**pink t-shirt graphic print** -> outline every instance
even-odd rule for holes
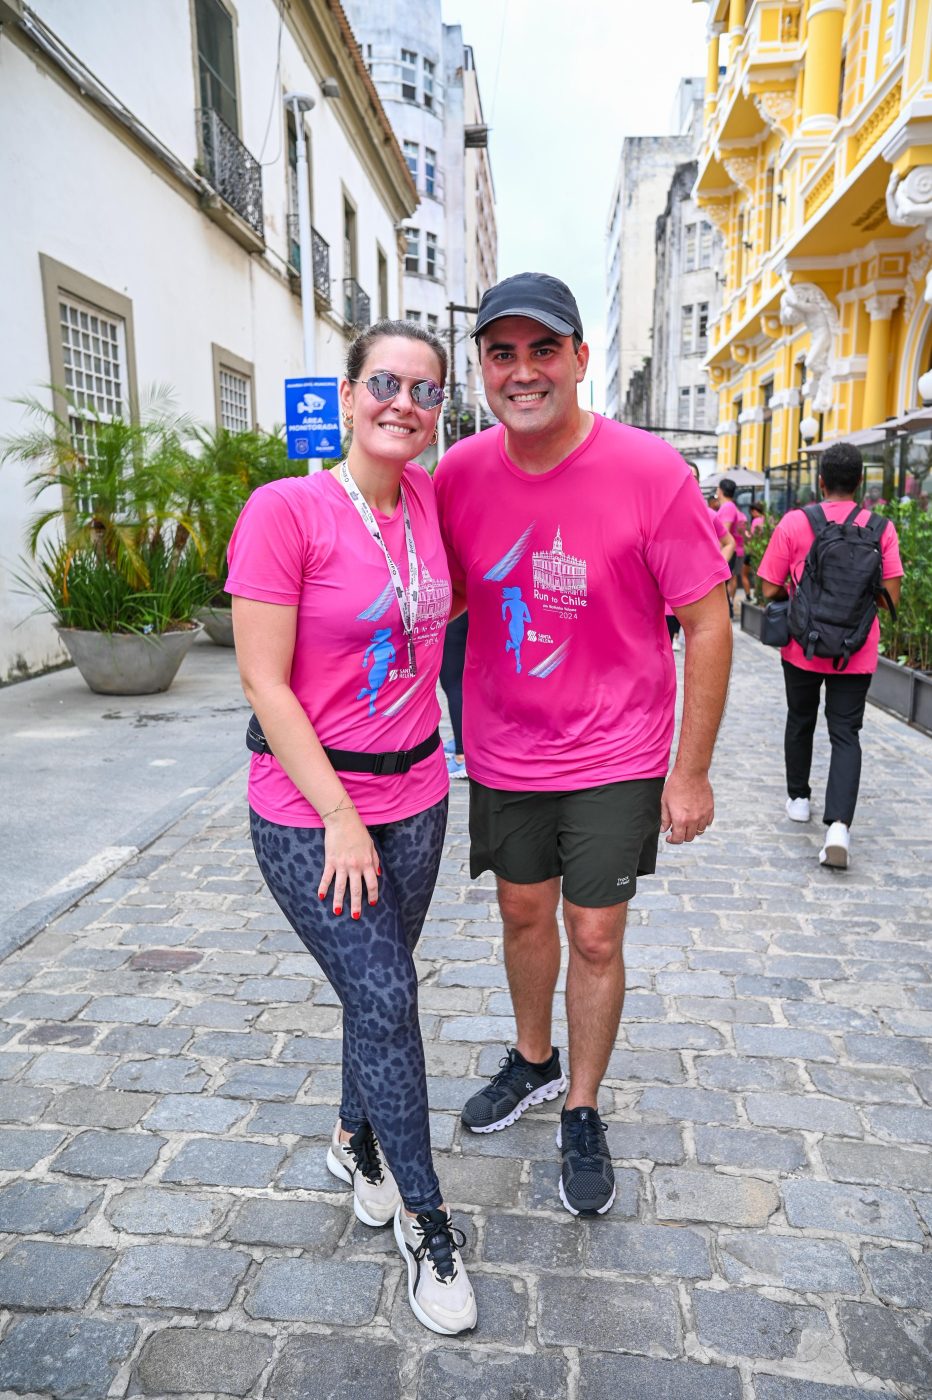
[[[449,574],[439,530],[432,482],[423,468],[409,463],[403,477],[417,557],[420,592],[414,636],[416,673],[411,672],[399,606],[384,558],[339,481],[329,471],[274,482],[255,491],[241,515],[230,542],[228,592],[260,601],[298,607],[291,685],[323,744],[331,748],[370,753],[408,750],[429,737],[441,717],[436,692],[444,633],[452,602]],[[405,774],[346,773],[340,775],[363,820],[372,825],[413,815],[440,800],[449,788],[444,757],[440,748]],[[321,819],[271,755],[252,755],[248,801],[263,818],[286,825],[321,826]],[[407,589],[409,582],[401,504],[390,517],[375,512],[380,533]]]
[[[649,435],[594,415],[592,429],[582,444],[556,467],[536,476],[522,471],[507,457],[503,429],[495,428],[449,450],[436,476],[441,521],[455,588],[466,593],[470,619],[464,686],[464,738],[470,775],[485,785],[510,790],[556,791],[666,773],[673,728],[675,673],[664,616],[664,597],[676,606],[695,602],[728,577],[707,509],[683,460],[666,444]]]

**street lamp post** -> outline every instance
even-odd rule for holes
[[[293,114],[296,131],[297,157],[296,177],[297,181],[298,225],[300,256],[302,318],[305,375],[312,376],[315,372],[315,321],[313,259],[310,217],[310,199],[309,172],[304,117],[315,105],[314,96],[301,93],[287,93],[284,100]]]

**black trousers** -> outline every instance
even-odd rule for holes
[[[463,753],[462,719],[463,703],[463,676],[468,628],[468,614],[464,613],[448,624],[446,629],[439,680],[447,700],[457,755]]]
[[[858,795],[861,767],[861,749],[859,739],[871,674],[823,674],[804,670],[784,660],[782,664],[788,710],[785,733],[785,762],[789,798],[810,798],[809,782],[814,734],[818,717],[822,684],[825,683],[825,714],[831,746],[831,754],[823,817],[826,826],[836,821],[852,825]]]

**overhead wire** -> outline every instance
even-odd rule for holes
[[[265,151],[274,114],[277,106],[281,81],[281,63],[284,13],[285,0],[279,0],[278,6],[279,14],[276,67],[273,82],[272,96],[264,135],[257,163],[261,166],[276,165],[282,154],[282,127],[279,125],[279,144],[275,157],[269,161],[262,161]]]

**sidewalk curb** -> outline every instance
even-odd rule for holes
[[[51,889],[0,922],[0,962],[32,940],[54,920],[73,907],[152,844],[193,807],[216,790],[247,765],[248,759],[240,755],[209,773],[204,784],[164,805],[134,827],[121,839],[73,873],[78,877],[95,861],[104,860],[105,869],[71,885],[67,884],[69,875]]]

